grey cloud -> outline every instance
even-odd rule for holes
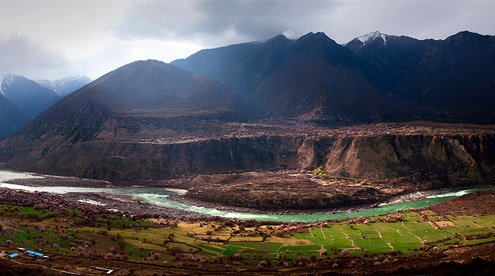
[[[50,75],[55,71],[63,70],[69,64],[63,56],[40,45],[35,41],[24,35],[13,33],[4,39],[0,39],[0,72],[20,74],[35,77],[52,76]]]
[[[150,38],[162,40],[200,40],[204,45],[213,46],[251,40],[266,39],[287,29],[291,29],[302,34],[312,31],[323,31],[332,38],[342,43],[368,32],[378,30],[392,34],[402,34],[420,38],[444,38],[464,29],[492,35],[495,19],[488,11],[495,10],[495,2],[479,0],[465,1],[386,0],[371,1],[367,0],[320,0],[298,1],[293,0],[249,1],[207,0],[175,1],[154,1],[136,2],[127,12],[121,21],[114,26],[113,30],[120,38],[129,40],[144,38]]]
[[[89,74],[96,77],[116,67],[137,59],[153,58],[171,60],[187,56],[201,48],[222,46],[235,43],[266,39],[289,29],[301,34],[309,32],[323,31],[330,37],[340,43],[345,43],[355,37],[377,30],[390,34],[401,34],[421,39],[430,38],[441,39],[464,30],[493,35],[495,23],[495,0],[250,0],[107,0],[103,1],[63,0],[40,1],[36,0],[0,0],[0,72],[12,72],[34,77],[57,78],[70,74]]]
[[[194,40],[192,39],[211,40],[218,42],[232,42],[223,40],[243,38],[241,39],[263,39],[282,32],[286,29],[293,29],[297,31],[306,29],[306,27],[300,28],[299,23],[316,13],[331,16],[331,7],[335,5],[336,1],[320,0],[298,1],[293,0],[281,1],[238,1],[216,0],[194,0],[192,1],[152,1],[141,3],[137,3],[130,8],[122,21],[115,26],[114,31],[121,38],[125,39],[142,38]]]

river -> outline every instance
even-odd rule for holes
[[[375,207],[369,207],[358,210],[352,210],[334,213],[323,213],[285,214],[270,214],[250,212],[239,212],[199,206],[185,203],[179,202],[170,196],[183,193],[177,190],[136,188],[84,188],[80,187],[40,186],[40,187],[20,185],[7,183],[9,180],[37,178],[42,177],[33,174],[7,171],[0,171],[0,187],[20,190],[46,192],[61,194],[70,193],[104,193],[122,195],[132,195],[144,202],[159,206],[199,213],[204,215],[247,220],[251,220],[281,222],[308,222],[346,218],[351,218],[380,215],[413,208],[418,209],[425,208],[443,201],[447,200],[482,189],[465,189],[454,191],[436,193],[414,200],[399,201],[394,203],[389,204],[385,203]],[[98,204],[98,202],[86,201],[93,204]]]

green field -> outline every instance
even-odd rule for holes
[[[275,231],[263,228],[259,231],[264,233],[264,241],[229,241],[233,240],[262,240],[261,236],[252,235],[248,237],[241,237],[232,233],[236,227],[225,227],[218,229],[219,225],[212,222],[208,225],[200,227],[193,223],[180,223],[177,228],[169,229],[154,229],[130,230],[123,229],[109,231],[108,235],[117,235],[154,244],[164,244],[164,237],[170,234],[174,234],[174,240],[197,248],[204,253],[214,256],[230,256],[237,255],[247,259],[256,258],[284,258],[292,259],[302,256],[320,256],[324,250],[326,256],[339,255],[345,248],[353,255],[394,252],[398,251],[404,254],[412,254],[417,250],[425,246],[436,247],[440,249],[455,245],[462,245],[475,244],[495,241],[495,215],[481,216],[438,216],[428,211],[411,211],[403,214],[404,220],[396,222],[384,222],[378,217],[370,219],[368,223],[336,222],[331,222],[326,226],[321,226],[304,229],[303,233],[289,232],[282,236],[266,234]],[[222,237],[217,239],[213,243],[211,237]],[[420,216],[426,216],[427,220],[422,220]],[[166,249],[171,245],[162,245]],[[249,232],[254,229],[244,229]]]
[[[290,257],[296,253],[307,255],[319,253],[322,248],[331,251],[339,252],[343,249],[348,249],[352,254],[373,253],[382,253],[397,251],[407,254],[427,243],[440,248],[444,248],[456,244],[472,244],[495,241],[495,216],[465,217],[467,216],[450,217],[446,226],[439,227],[434,224],[435,222],[445,223],[445,218],[432,216],[428,222],[419,220],[416,214],[408,217],[405,221],[389,223],[383,222],[373,222],[366,224],[349,224],[348,222],[332,223],[328,226],[310,228],[308,233],[296,233],[286,239],[292,242],[299,240],[304,241],[305,245],[285,245],[283,239],[279,242],[271,242],[271,238],[267,238],[265,242],[228,242],[224,245],[216,248],[215,252],[220,252],[219,248],[223,248],[222,254],[229,255],[237,253],[248,256],[254,254],[262,255],[264,257],[269,257],[286,254]]]

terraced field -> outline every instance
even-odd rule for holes
[[[432,212],[426,211],[410,211],[401,214],[403,221],[385,222],[386,215],[367,219],[364,223],[351,220],[342,222],[331,222],[324,225],[307,228],[303,228],[280,235],[274,235],[277,227],[263,226],[256,228],[245,228],[241,234],[234,234],[238,226],[223,227],[218,223],[212,222],[204,225],[196,223],[179,223],[176,228],[162,228],[135,230],[123,229],[107,231],[108,235],[122,237],[126,242],[152,250],[161,250],[166,251],[173,247],[180,247],[185,252],[209,256],[236,256],[245,259],[257,259],[261,258],[276,259],[296,259],[302,256],[310,257],[333,256],[338,256],[342,254],[343,250],[348,251],[350,255],[360,256],[365,254],[386,253],[397,251],[407,255],[413,254],[417,249],[433,248],[439,250],[455,246],[478,244],[495,241],[495,215],[471,216],[439,216]],[[172,239],[166,240],[172,234]]]
[[[329,226],[310,228],[307,233],[298,233],[284,239],[275,239],[280,242],[272,242],[272,238],[268,238],[263,242],[230,242],[222,246],[214,247],[218,253],[223,248],[222,254],[231,255],[238,253],[247,257],[254,255],[261,257],[275,257],[279,255],[285,255],[290,258],[297,257],[299,252],[305,255],[319,255],[322,248],[326,249],[328,254],[339,252],[343,249],[348,249],[351,254],[359,255],[365,253],[384,253],[394,251],[400,251],[406,254],[427,244],[441,248],[445,248],[451,245],[474,244],[495,241],[495,216],[463,217],[439,217],[432,214],[428,217],[428,221],[423,221],[420,217],[420,213],[410,212],[405,221],[390,223],[376,221],[365,224],[334,223]],[[298,243],[306,245],[292,245]]]

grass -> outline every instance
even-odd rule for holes
[[[327,227],[317,227],[309,229],[309,233],[300,233],[294,234],[290,237],[280,237],[276,239],[280,243],[266,242],[230,242],[223,246],[225,255],[231,255],[237,253],[247,257],[254,252],[273,254],[274,253],[297,253],[309,256],[314,254],[322,248],[330,250],[354,249],[349,252],[358,255],[362,252],[375,253],[384,253],[394,251],[398,251],[408,254],[421,247],[423,242],[429,242],[440,248],[444,248],[456,242],[467,245],[477,244],[495,240],[495,234],[491,234],[494,229],[495,216],[465,217],[453,217],[449,219],[457,226],[450,226],[437,228],[427,221],[423,221],[418,212],[409,212],[405,214],[406,220],[402,222],[387,223],[376,220],[372,223],[351,225],[346,222],[332,223]],[[460,240],[455,238],[456,232],[469,239],[464,238]],[[290,240],[290,245],[286,245],[285,240]],[[444,221],[446,218],[432,218]],[[424,215],[432,215],[430,212]],[[299,243],[305,245],[293,245]]]
[[[64,249],[70,249],[70,239],[75,235],[69,231],[67,237],[63,237],[60,234],[56,233],[52,230],[40,231],[33,227],[22,227],[13,231],[9,234],[4,233],[0,234],[0,241],[5,242],[8,240],[12,241],[13,243],[23,247],[32,248],[38,248],[40,244],[50,245],[45,247],[45,252],[55,252],[59,250],[59,248]]]
[[[40,221],[51,218],[55,217],[57,215],[53,212],[49,211],[43,209],[38,206],[30,207],[20,207],[9,205],[4,204],[0,204],[0,217],[12,217],[17,218],[28,219],[36,221]]]
[[[221,253],[225,250],[223,249],[222,248],[209,245],[203,244],[198,244],[198,246],[209,251],[211,251],[217,253]]]

